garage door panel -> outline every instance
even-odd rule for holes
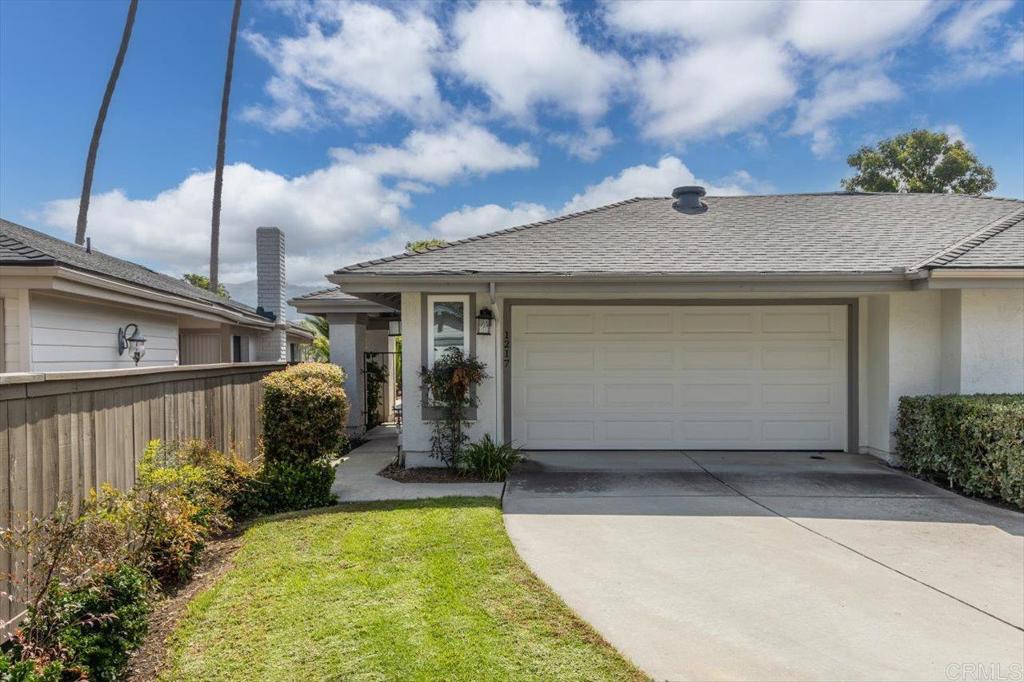
[[[752,383],[735,384],[713,383],[694,383],[684,382],[680,391],[680,405],[685,408],[691,408],[700,406],[731,407],[747,407],[755,404],[756,388]]]
[[[588,312],[568,314],[559,314],[553,310],[549,312],[532,312],[527,314],[522,321],[522,333],[529,335],[536,334],[553,334],[557,335],[574,334],[592,334],[595,330],[594,315]]]
[[[762,314],[762,331],[771,334],[787,333],[804,335],[809,334],[831,334],[836,332],[835,315],[829,312],[771,312],[767,311]]]
[[[787,443],[787,447],[806,447],[806,444],[830,440],[833,434],[833,420],[782,419],[780,420],[764,420],[761,426],[762,440],[768,443],[782,444]]]
[[[532,410],[541,410],[549,408],[559,409],[569,407],[578,407],[591,408],[595,407],[595,387],[591,384],[569,384],[559,383],[555,384],[537,383],[531,383],[525,387],[525,403]]]
[[[548,445],[541,447],[555,447],[559,444],[578,443],[594,445],[595,439],[594,424],[592,420],[564,420],[532,419],[528,418],[524,420],[525,428],[520,442],[529,443],[547,443]],[[514,433],[514,440],[520,440]]]
[[[610,408],[647,409],[663,410],[672,406],[674,402],[674,388],[673,384],[655,383],[611,383],[602,385],[602,395],[601,406]]]
[[[828,370],[835,366],[834,350],[829,348],[790,347],[792,348],[767,348],[762,351],[761,367],[766,370]]]
[[[753,333],[755,326],[755,314],[751,312],[732,312],[721,309],[715,310],[691,311],[681,311],[679,314],[681,322],[680,327],[683,334],[748,334]]]
[[[722,419],[694,419],[680,421],[681,433],[683,441],[698,444],[717,444],[721,447],[734,446],[751,443],[754,430],[754,420]]]
[[[512,436],[522,447],[537,449],[843,449],[846,444],[846,367],[845,308],[841,306],[639,306],[515,306],[512,313]],[[561,333],[557,320],[566,320],[571,333]],[[529,320],[533,331],[525,331]]]
[[[610,420],[602,422],[604,439],[614,444],[632,443],[645,444],[657,443],[670,448],[674,441],[675,423],[673,419],[663,419],[661,420]]]
[[[640,347],[623,347],[619,348],[609,348],[600,352],[602,367],[606,370],[672,370],[674,354],[672,348],[655,349]]]
[[[533,371],[552,371],[585,370],[591,371],[595,369],[595,351],[585,348],[568,349],[562,350],[547,350],[541,349],[525,351],[525,369]]]
[[[806,409],[831,409],[835,407],[833,385],[829,384],[772,383],[761,385],[761,399],[764,406],[790,408],[797,406]]]
[[[673,318],[671,309],[664,309],[656,312],[630,313],[609,313],[601,316],[602,323],[601,327],[604,332],[610,334],[627,334],[631,335],[640,334],[670,334],[673,330]]]
[[[680,368],[705,371],[710,370],[720,370],[753,369],[755,360],[755,354],[753,349],[747,348],[715,348],[687,347],[680,348]]]

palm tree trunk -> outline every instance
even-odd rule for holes
[[[138,0],[131,0],[119,49],[112,69],[110,74],[94,128],[87,157],[76,230],[75,243],[79,245],[84,245],[87,225],[87,217],[91,194],[91,190],[98,147],[108,110],[125,57],[130,40],[137,10]]]
[[[241,6],[241,0],[235,0],[229,42],[222,97],[215,173],[211,228],[210,272],[209,279],[211,292],[218,289],[221,200],[223,183],[229,102],[233,71],[233,65]]]

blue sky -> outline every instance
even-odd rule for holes
[[[251,280],[254,228],[275,223],[287,231],[290,281],[317,286],[325,273],[344,264],[401,250],[406,240],[430,236],[456,238],[640,195],[667,195],[677,184],[705,183],[713,193],[829,191],[849,172],[844,157],[859,146],[916,127],[940,128],[962,138],[996,173],[999,196],[1024,197],[1024,3],[1000,0],[953,4],[937,2],[680,2],[466,3],[245,2],[235,70],[224,199],[222,277],[229,282]],[[205,271],[220,90],[231,6],[229,2],[142,0],[129,53],[108,118],[99,154],[89,232],[98,248],[171,272]],[[61,2],[6,0],[0,4],[0,214],[67,239],[73,230],[86,146],[123,24],[127,1]]]

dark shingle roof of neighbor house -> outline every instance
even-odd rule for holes
[[[292,298],[291,301],[327,301],[350,300],[361,300],[354,296],[343,292],[337,287],[333,287],[325,289],[311,292]]]
[[[84,248],[0,218],[0,265],[60,265],[118,280],[156,291],[210,304],[256,319],[267,321],[265,317],[249,306],[217,295],[181,280],[149,269],[143,266],[105,254],[94,249],[87,253]]]
[[[402,254],[352,265],[336,271],[340,277],[363,275],[408,276],[446,274],[579,274],[638,275],[835,273],[842,274],[891,272],[895,268],[918,269],[949,249],[999,223],[1024,219],[1024,201],[962,195],[835,192],[818,194],[706,197],[707,212],[687,215],[672,209],[672,198],[636,198],[587,211],[465,239],[422,252]],[[1018,227],[1007,237],[1005,231],[973,247],[986,249],[970,259],[971,267],[1024,267],[1024,254],[1012,251]]]

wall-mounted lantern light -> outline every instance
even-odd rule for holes
[[[492,311],[488,308],[484,306],[480,311],[476,318],[478,335],[490,335],[494,318]]]
[[[401,318],[397,319],[390,319],[388,322],[388,337],[394,337],[401,336]]]
[[[126,351],[130,352],[136,366],[145,354],[145,345],[146,339],[141,334],[136,324],[132,323],[118,329],[118,351],[119,355],[123,355]]]

